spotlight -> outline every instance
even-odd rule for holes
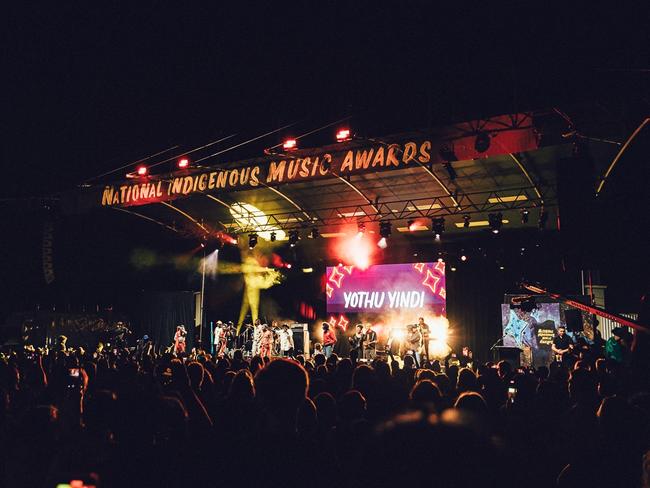
[[[249,234],[249,249],[254,249],[258,242],[258,238],[257,234],[253,233],[251,234]]]
[[[392,231],[391,227],[391,223],[386,221],[380,221],[379,226],[379,232],[381,237],[383,238],[387,238],[391,236]]]
[[[529,210],[525,209],[524,208],[521,212],[521,223],[523,224],[527,224],[529,220]]]
[[[289,238],[289,244],[291,247],[295,247],[298,242],[300,238],[299,231],[297,230],[292,230],[288,232]]]
[[[381,237],[379,241],[377,242],[377,246],[382,249],[386,249],[387,247],[387,241],[386,237]]]
[[[415,221],[411,219],[407,221],[407,226],[409,230],[410,231],[414,231],[416,227],[415,225]]]
[[[475,141],[474,147],[477,152],[482,153],[486,152],[489,148],[491,143],[490,135],[487,133],[482,131],[477,134]]]
[[[358,225],[358,234],[362,234],[365,233],[366,227],[365,223],[361,222],[359,222]]]
[[[185,169],[189,167],[189,159],[185,158],[180,158],[177,163],[177,167],[180,169]]]
[[[347,129],[342,129],[338,130],[336,134],[336,138],[337,142],[343,142],[351,140],[352,136],[351,137],[351,132],[350,130],[346,128]]]
[[[502,215],[500,212],[495,214],[492,213],[488,215],[488,220],[491,230],[494,234],[498,234],[499,233],[502,226]]]
[[[464,215],[463,218],[463,226],[464,228],[468,228],[470,227],[470,223],[471,217],[470,215]]]
[[[315,239],[319,238],[320,236],[320,234],[317,227],[313,227],[311,230],[310,234],[310,238]]]
[[[297,140],[295,139],[288,139],[284,141],[283,145],[283,149],[286,151],[292,151],[297,149]]]
[[[270,233],[270,240],[271,242],[275,242],[277,238],[277,235],[275,231],[274,231]]]
[[[136,172],[138,176],[143,176],[147,175],[148,171],[148,169],[147,167],[143,165],[139,165],[136,169]]]
[[[432,229],[436,240],[439,240],[445,229],[445,221],[444,217],[436,217],[431,219],[432,225]]]
[[[540,213],[538,224],[539,229],[542,230],[545,228],[548,218],[548,214],[543,208]]]
[[[461,252],[460,260],[464,262],[467,261],[468,257],[467,256],[462,249]]]
[[[452,266],[450,269],[453,273],[454,272],[458,269],[457,268]]]

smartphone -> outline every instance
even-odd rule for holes
[[[513,402],[514,402],[517,392],[517,388],[511,385],[508,389],[508,401]]]
[[[80,369],[78,368],[69,368],[69,376],[73,378],[78,378],[80,375]]]

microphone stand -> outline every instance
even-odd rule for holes
[[[491,351],[496,347],[499,342],[503,341],[503,340],[505,337],[505,335],[504,335],[498,339],[490,348],[489,350]]]

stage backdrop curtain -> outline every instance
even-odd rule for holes
[[[190,291],[150,292],[146,291],[141,294],[135,316],[142,336],[147,333],[157,347],[167,347],[172,344],[176,326],[183,324],[188,332],[187,339],[187,351],[194,347],[194,293]]]
[[[450,345],[458,351],[467,344],[472,350],[476,358],[482,361],[492,360],[492,356],[489,350],[493,343],[502,336],[501,315],[501,305],[507,282],[504,273],[494,272],[493,268],[474,265],[470,270],[447,273],[447,314],[451,328]]]

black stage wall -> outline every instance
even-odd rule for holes
[[[175,331],[178,325],[183,324],[188,332],[187,341],[188,352],[194,345],[195,328],[194,323],[194,293],[190,291],[172,291],[170,292],[142,292],[135,312],[134,321],[138,329],[139,336],[147,334],[157,346],[167,347],[172,344]]]

